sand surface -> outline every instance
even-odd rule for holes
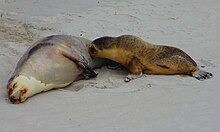
[[[108,0],[104,1],[94,0],[82,0],[78,1],[66,0],[0,0],[0,87],[0,132],[44,132],[52,131],[79,132],[83,131],[100,132],[130,132],[179,131],[217,132],[220,131],[220,71],[219,67],[220,63],[220,0],[172,0],[168,1],[162,0],[128,0],[120,1]],[[147,75],[126,84],[123,80],[128,71],[120,71],[110,70],[105,67],[95,70],[100,73],[97,78],[89,80],[77,82],[64,89],[53,90],[42,94],[37,95],[29,99],[23,104],[16,105],[9,102],[6,92],[6,84],[15,67],[18,60],[32,43],[38,39],[53,34],[67,34],[77,36],[81,36],[93,40],[104,35],[118,36],[124,34],[132,34],[140,37],[147,41],[158,44],[164,44],[177,47],[187,52],[200,66],[204,66],[204,70],[210,71],[214,74],[214,78],[204,81],[199,81],[191,77],[178,75],[172,76]]]

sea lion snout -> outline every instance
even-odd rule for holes
[[[11,78],[7,86],[8,96],[11,102],[14,103],[21,103],[25,101],[28,97],[28,92],[29,92],[27,88],[26,88],[21,85],[20,84],[18,81],[19,76],[16,77],[15,76],[12,80]]]

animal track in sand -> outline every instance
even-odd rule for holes
[[[38,32],[42,32],[49,31],[55,30],[54,29],[46,27],[40,27],[36,25],[29,23],[17,20],[18,19],[8,17],[8,16],[1,15],[0,20],[0,40],[4,40],[10,42],[17,42],[21,43],[23,42],[27,42],[29,43],[34,41],[40,38],[40,33],[36,33]]]

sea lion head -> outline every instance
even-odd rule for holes
[[[25,101],[29,96],[30,92],[28,88],[21,84],[19,75],[17,76],[15,76],[10,79],[7,86],[7,90],[9,98],[12,103],[21,103]]]
[[[94,40],[89,46],[89,52],[91,56],[93,56],[98,57],[99,55],[100,54],[106,50],[108,50],[115,46],[116,43],[114,42],[116,42],[114,37],[109,37],[105,36],[107,37],[102,37]]]
[[[44,92],[45,88],[47,88],[48,85],[44,83],[43,83],[39,80],[38,80],[34,77],[30,76],[30,77],[23,75],[17,75],[13,77],[8,81],[8,82],[7,88],[8,96],[11,102],[16,104],[21,103],[22,103],[28,99],[30,97],[38,93],[43,92]]]

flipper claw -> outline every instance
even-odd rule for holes
[[[199,70],[197,71],[192,73],[192,76],[201,81],[203,81],[203,80],[211,78],[213,75],[213,74],[205,71]]]

